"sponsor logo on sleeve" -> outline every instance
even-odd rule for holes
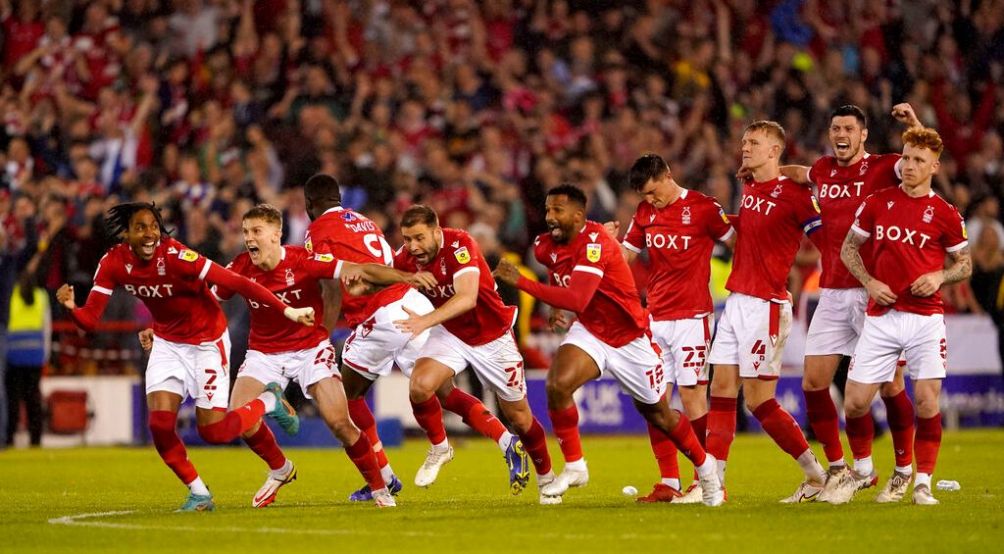
[[[470,252],[468,251],[467,247],[462,247],[454,251],[454,255],[457,261],[462,264],[468,264],[471,260]]]
[[[334,256],[331,254],[322,254],[318,253],[313,256],[314,260],[325,263],[332,263],[334,260]]]

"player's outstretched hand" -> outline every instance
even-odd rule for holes
[[[916,115],[915,111],[909,103],[904,102],[893,106],[891,115],[898,121],[909,127],[921,126],[919,119]]]
[[[436,278],[432,273],[423,271],[421,272],[417,272],[411,275],[408,279],[408,284],[416,288],[423,289],[431,289],[437,286],[438,283]]]
[[[506,259],[502,258],[493,272],[493,276],[503,282],[511,285],[515,285],[520,276],[519,270],[516,266]]]
[[[620,222],[615,220],[613,221],[609,221],[603,224],[604,229],[606,233],[616,240],[618,237],[620,226]]]
[[[152,348],[154,340],[154,334],[152,329],[148,328],[139,332],[138,336],[141,347],[146,351],[150,351]]]
[[[879,304],[885,306],[891,305],[896,301],[897,297],[885,283],[876,279],[873,279],[865,286],[871,298],[875,300]]]
[[[923,275],[916,279],[911,285],[911,293],[920,297],[929,297],[939,290],[944,281],[943,271],[935,271]]]
[[[312,307],[296,308],[290,307],[286,307],[283,314],[289,319],[309,327],[315,325],[314,310]]]
[[[56,292],[57,301],[67,309],[71,311],[75,309],[76,307],[74,299],[74,291],[73,287],[67,284],[63,284]]]
[[[416,337],[426,330],[429,326],[425,317],[413,311],[407,307],[403,306],[401,307],[409,317],[407,319],[395,320],[394,323],[399,330],[405,333],[410,333],[411,337]]]
[[[355,274],[353,275],[344,275],[342,278],[342,282],[347,292],[353,296],[359,296],[375,292],[378,288],[364,279],[361,275]]]

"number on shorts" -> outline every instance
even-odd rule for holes
[[[699,370],[704,367],[705,363],[707,347],[703,345],[689,347],[687,346],[682,347],[682,351],[686,353],[687,356],[683,364],[683,368]]]
[[[363,243],[374,256],[381,259],[385,265],[392,265],[393,261],[393,251],[390,246],[386,241],[384,237],[375,233],[369,233],[363,236]]]
[[[644,375],[648,376],[650,389],[654,390],[658,390],[661,386],[664,380],[663,364],[659,363],[654,369],[646,371]]]
[[[766,346],[764,342],[758,339],[756,341],[751,349],[751,354],[755,356],[759,356],[761,361],[765,360],[766,354]]]
[[[513,367],[509,367],[505,369],[507,376],[507,382],[506,386],[511,389],[517,389],[521,391],[523,390],[523,385],[524,381],[523,376],[523,362],[519,362]]]
[[[318,352],[315,357],[314,364],[315,366],[322,365],[330,370],[334,364],[335,356],[334,348],[331,346],[327,346]]]

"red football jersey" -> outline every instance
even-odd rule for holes
[[[762,183],[748,180],[744,183],[742,201],[739,214],[740,227],[734,252],[732,272],[726,284],[728,290],[767,300],[785,301],[787,297],[786,282],[803,234],[807,235],[818,230],[822,223],[814,196],[810,190],[783,177],[779,177]]]
[[[164,237],[157,246],[151,260],[142,260],[125,244],[119,244],[111,248],[100,261],[94,277],[92,290],[110,296],[116,286],[121,286],[128,292],[142,301],[150,311],[154,321],[153,328],[155,335],[169,341],[190,344],[198,344],[217,340],[227,329],[227,323],[221,308],[204,280],[212,262],[171,237]]]
[[[855,213],[863,200],[873,193],[883,189],[898,186],[899,180],[897,166],[900,154],[871,155],[867,153],[858,163],[845,167],[839,166],[835,158],[831,156],[823,156],[809,169],[808,177],[816,185],[820,211],[824,225],[820,230],[822,265],[820,286],[824,288],[840,289],[861,287],[861,283],[850,274],[840,258],[840,250],[853,221]],[[871,242],[862,245],[861,254],[867,267],[871,267]]]
[[[590,302],[578,316],[578,321],[596,337],[613,347],[619,347],[629,343],[647,332],[647,311],[642,307],[632,274],[620,251],[620,246],[599,223],[587,221],[585,226],[575,239],[567,244],[560,244],[554,241],[549,232],[539,235],[535,241],[534,255],[549,271],[549,280],[553,285],[568,286],[573,271],[583,271],[601,276],[599,287]]]
[[[437,255],[426,265],[419,264],[413,256],[402,247],[394,257],[394,267],[403,271],[413,272],[422,271],[430,272],[436,277],[438,285],[435,290],[419,289],[437,309],[455,295],[454,282],[457,276],[474,271],[480,276],[477,302],[474,308],[442,324],[447,330],[469,345],[478,346],[495,340],[511,330],[516,318],[516,307],[505,305],[497,291],[497,285],[476,241],[465,231],[443,227],[443,242]]]
[[[386,241],[382,231],[374,222],[352,210],[337,207],[329,210],[310,224],[305,234],[305,247],[308,253],[332,254],[336,259],[356,263],[380,263],[386,265],[392,265],[394,253]],[[401,299],[408,290],[408,286],[404,284],[394,284],[370,295],[354,296],[348,294],[342,284],[342,316],[350,327],[354,327],[370,318],[377,309]]]
[[[713,305],[709,287],[711,254],[716,240],[725,241],[735,233],[722,208],[714,199],[696,191],[683,189],[681,196],[674,203],[658,209],[645,201],[639,205],[622,242],[623,246],[637,253],[647,248],[651,263],[648,284],[648,308],[655,320],[671,320],[695,317],[713,311]]]
[[[910,197],[900,186],[880,191],[868,197],[859,209],[852,230],[863,236],[870,237],[873,244],[873,276],[888,285],[898,299],[890,306],[882,306],[870,299],[867,311],[868,315],[881,315],[891,309],[925,315],[943,313],[940,291],[929,297],[914,296],[910,291],[911,284],[923,274],[944,269],[945,253],[958,251],[968,245],[964,221],[956,208],[932,192],[919,198]]]
[[[304,248],[295,246],[283,246],[280,263],[269,272],[254,265],[247,252],[241,253],[229,264],[227,268],[265,287],[287,305],[295,308],[312,307],[315,312],[315,326],[307,327],[283,317],[279,317],[267,306],[247,298],[251,320],[248,347],[253,350],[268,353],[285,352],[312,348],[330,336],[323,324],[323,301],[318,281],[322,279],[333,279],[337,277],[337,260],[330,254],[309,254]],[[215,286],[213,290],[220,299],[228,299],[235,292]]]

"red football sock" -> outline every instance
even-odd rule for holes
[[[565,459],[566,463],[581,460],[583,456],[578,424],[579,417],[576,405],[572,403],[567,409],[549,409],[549,414],[554,431]]]
[[[915,431],[914,420],[915,414],[913,405],[904,388],[896,396],[882,398],[887,410],[887,419],[893,442],[896,466],[903,467],[911,466],[913,462],[914,440]]]
[[[250,436],[244,438],[244,440],[251,450],[266,462],[270,469],[275,470],[282,468],[286,462],[286,458],[276,441],[274,434],[266,424],[262,422],[257,431]]]
[[[677,457],[677,449],[671,438],[650,423],[647,424],[651,447],[656,459],[662,479],[680,479],[679,465]]]
[[[519,434],[521,440],[533,464],[538,475],[544,475],[552,470],[551,460],[548,452],[545,432],[538,420],[534,417],[531,427],[524,433]]]
[[[677,425],[670,432],[670,436],[679,451],[685,455],[696,467],[704,464],[706,457],[706,453],[696,436],[689,420],[685,414],[677,411],[679,418]]]
[[[443,405],[444,408],[462,417],[465,423],[484,436],[497,442],[507,430],[498,418],[489,411],[479,399],[457,388],[453,388],[447,397]]]
[[[429,439],[432,444],[440,444],[447,440],[447,436],[442,415],[442,409],[438,399],[434,395],[425,401],[419,403],[411,402],[414,415],[418,423],[426,433]]]
[[[348,399],[348,410],[351,418],[360,431],[366,435],[374,449],[378,464],[382,468],[388,465],[389,461],[387,457],[377,431],[377,427],[375,419],[364,398]]]
[[[707,436],[707,428],[708,414],[707,413],[697,418],[691,419],[690,422],[695,434],[697,437],[700,444],[705,448]]]
[[[813,391],[803,390],[807,406],[807,413],[810,425],[817,439],[823,446],[827,460],[831,463],[843,461],[843,452],[839,434],[839,422],[836,409],[828,388]]]
[[[726,461],[728,457],[730,446],[735,437],[736,421],[737,399],[729,397],[718,397],[712,396],[710,402],[710,408],[707,418],[707,431],[706,442],[707,452],[720,461]]]
[[[386,485],[380,473],[380,469],[378,464],[370,442],[366,434],[360,433],[359,437],[355,443],[350,446],[345,446],[345,451],[360,473],[364,478],[373,492],[374,491],[384,488]]]
[[[188,458],[186,449],[176,431],[177,413],[169,411],[150,411],[149,416],[149,427],[156,450],[166,464],[186,486],[198,477],[198,473]]]
[[[940,447],[942,434],[942,428],[941,413],[929,418],[917,418],[917,425],[915,446],[917,467],[917,472],[930,475],[934,473],[937,458]]]
[[[782,449],[796,460],[809,448],[806,440],[796,421],[779,405],[775,399],[771,399],[764,402],[754,410],[754,415],[758,420],[763,428]]]
[[[846,417],[846,432],[848,440],[854,459],[858,460],[870,457],[872,453],[872,445],[874,437],[874,425],[870,411],[859,417]]]
[[[209,444],[226,444],[238,438],[241,434],[250,429],[261,420],[265,410],[265,405],[260,399],[254,399],[246,404],[227,413],[223,420],[208,425],[196,427],[200,435]]]

